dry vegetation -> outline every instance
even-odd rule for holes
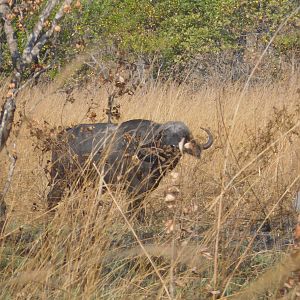
[[[106,120],[103,110],[106,104],[107,93],[94,82],[73,92],[72,102],[66,102],[66,94],[58,92],[59,82],[24,90],[19,96],[19,110],[28,117],[19,130],[17,139],[12,135],[8,147],[9,151],[16,151],[18,158],[12,185],[6,198],[9,208],[6,230],[0,242],[0,299],[11,299],[203,299],[236,295],[237,299],[255,298],[281,298],[293,299],[300,289],[289,268],[285,273],[277,266],[276,272],[283,274],[275,282],[267,279],[251,289],[241,298],[236,294],[292,250],[293,230],[296,223],[296,213],[293,206],[296,191],[300,190],[300,95],[299,77],[294,76],[279,83],[252,87],[240,98],[241,85],[225,85],[215,83],[192,92],[189,86],[156,83],[121,99],[121,120],[136,118],[147,118],[157,121],[180,120],[185,122],[196,136],[201,132],[199,127],[210,127],[215,136],[215,147],[203,153],[201,161],[185,156],[177,168],[178,178],[172,173],[164,179],[157,190],[146,199],[146,223],[125,220],[123,213],[128,202],[124,194],[108,192],[102,196],[99,188],[74,191],[62,201],[55,213],[46,211],[47,176],[44,171],[50,154],[36,149],[37,141],[30,133],[32,127],[67,126],[88,121],[92,110],[93,122]],[[167,189],[175,185],[179,187],[180,193],[175,206],[168,208],[164,197]],[[5,184],[9,161],[4,150],[0,155],[0,191]],[[240,106],[235,119],[235,112],[241,99]],[[253,296],[253,290],[262,294]]]

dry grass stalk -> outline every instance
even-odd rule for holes
[[[272,85],[251,87],[244,95],[236,119],[236,125],[231,134],[232,152],[226,157],[224,151],[228,136],[228,127],[232,120],[240,94],[237,86],[209,86],[193,93],[186,87],[158,84],[139,91],[123,102],[121,119],[147,118],[162,122],[169,120],[183,120],[196,136],[200,126],[212,128],[216,138],[215,147],[198,161],[185,156],[177,170],[180,195],[180,201],[174,189],[168,193],[176,197],[166,204],[164,192],[174,185],[171,174],[164,179],[159,188],[148,197],[145,204],[147,211],[145,224],[126,220],[120,213],[126,210],[129,199],[118,189],[113,193],[102,193],[100,174],[95,189],[88,185],[88,180],[84,180],[84,189],[75,190],[76,182],[59,205],[55,214],[46,210],[45,196],[48,189],[44,169],[49,158],[49,152],[42,153],[35,137],[47,140],[51,133],[50,126],[63,127],[82,122],[89,122],[87,115],[92,96],[101,111],[106,107],[107,91],[90,87],[90,95],[84,90],[74,90],[75,102],[64,105],[64,96],[47,92],[54,87],[24,89],[22,93],[27,117],[36,121],[31,128],[21,126],[18,139],[10,141],[9,150],[16,143],[17,162],[11,188],[6,197],[9,207],[9,212],[5,233],[1,238],[0,254],[1,296],[15,298],[17,294],[29,297],[64,298],[114,298],[126,299],[152,297],[162,294],[167,295],[171,283],[174,297],[185,299],[209,298],[218,291],[233,295],[279,260],[291,242],[293,224],[295,217],[292,200],[300,187],[298,177],[300,172],[299,143],[299,109],[298,76]],[[214,269],[211,253],[215,253],[216,234],[219,234],[217,284],[213,287]],[[37,278],[32,276],[18,284],[21,274],[39,274],[44,272],[39,285],[29,278]],[[266,219],[260,208],[264,209],[272,227],[272,232],[264,232],[269,240],[265,242],[262,233]],[[176,210],[175,230],[170,234],[166,233],[164,221],[172,219]],[[5,155],[0,155],[0,166],[6,173],[9,168]],[[281,285],[275,282],[261,292],[274,291]],[[221,216],[218,223],[218,208],[220,194],[222,198]],[[4,187],[5,179],[0,177],[0,186]],[[96,121],[101,121],[101,114],[97,114]],[[225,158],[228,165],[223,173]]]

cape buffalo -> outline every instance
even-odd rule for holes
[[[70,186],[74,181],[87,175],[95,181],[97,174],[101,170],[105,183],[114,185],[122,183],[126,191],[134,201],[132,208],[138,207],[146,195],[157,187],[167,171],[174,169],[183,153],[187,153],[199,159],[202,151],[213,145],[213,138],[211,132],[207,129],[202,128],[208,135],[208,140],[204,145],[196,142],[187,126],[181,122],[169,122],[161,124],[148,120],[138,119],[127,121],[118,125],[106,123],[90,124],[81,124],[60,133],[52,152],[51,185],[51,189],[47,198],[49,208],[54,207],[60,200],[66,187]]]

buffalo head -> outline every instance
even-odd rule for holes
[[[213,137],[211,133],[208,129],[200,128],[205,131],[208,135],[208,141],[204,144],[198,143],[193,137],[189,129],[184,123],[180,122],[175,122],[171,121],[161,125],[157,131],[156,135],[157,135],[160,141],[161,145],[166,146],[171,146],[180,150],[181,154],[186,153],[195,157],[200,158],[202,150],[205,150],[212,146],[213,142]]]

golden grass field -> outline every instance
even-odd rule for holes
[[[140,89],[133,95],[118,99],[121,106],[121,120],[144,118],[160,122],[179,120],[185,122],[200,141],[207,139],[199,127],[210,127],[216,139],[213,147],[204,152],[200,161],[186,155],[175,169],[179,176],[175,183],[170,174],[164,178],[159,187],[146,200],[146,223],[124,220],[128,200],[123,193],[113,193],[99,194],[97,188],[73,192],[61,202],[55,213],[46,211],[47,177],[44,170],[51,153],[43,153],[35,147],[37,140],[30,133],[30,126],[43,128],[45,120],[51,126],[67,126],[90,121],[87,116],[90,106],[97,115],[96,121],[107,121],[103,110],[106,106],[107,92],[96,83],[90,83],[74,92],[74,103],[66,102],[66,94],[58,92],[60,83],[59,79],[47,85],[41,85],[22,91],[18,98],[18,108],[28,119],[22,123],[18,137],[12,135],[8,143],[8,150],[16,152],[18,158],[11,186],[6,198],[9,209],[6,229],[0,242],[0,299],[208,299],[212,298],[259,299],[295,299],[300,291],[298,282],[290,271],[296,266],[281,268],[275,264],[293,250],[293,229],[297,221],[297,213],[293,206],[293,201],[300,188],[300,97],[299,76],[295,75],[273,84],[254,85],[241,95],[242,84],[232,84],[213,83],[194,91],[190,86],[156,83]],[[164,200],[166,189],[173,185],[179,185],[180,195],[174,208],[168,208]],[[9,158],[3,150],[0,156],[0,191],[4,186],[9,166]],[[248,284],[261,276],[271,268],[268,277],[254,285]],[[267,219],[271,226],[271,232],[265,233]],[[273,273],[283,274],[274,279]],[[244,295],[238,294],[246,288]]]

